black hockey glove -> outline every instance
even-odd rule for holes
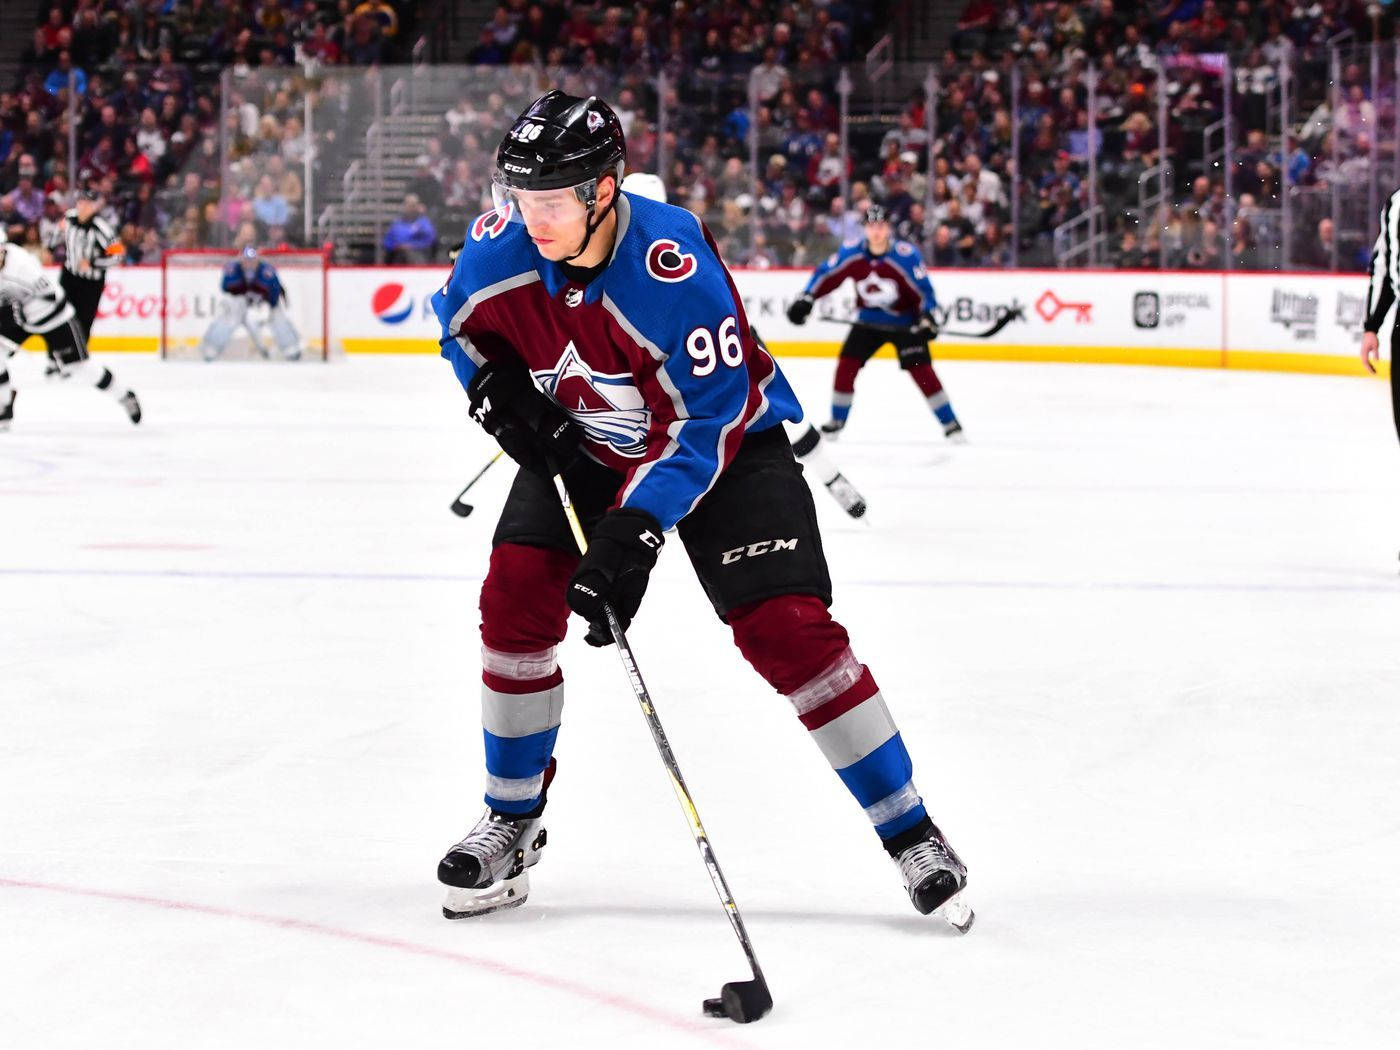
[[[789,321],[795,325],[800,326],[804,324],[813,309],[814,301],[810,295],[804,295],[791,303],[786,312]]]
[[[911,330],[914,335],[926,341],[933,341],[938,338],[940,331],[939,325],[931,312],[922,315]]]
[[[650,574],[664,541],[659,523],[650,513],[638,509],[620,508],[608,512],[595,528],[588,547],[570,581],[566,595],[570,608],[588,621],[590,626],[585,639],[589,645],[600,647],[612,644],[613,638],[603,608],[604,603],[610,604],[624,630],[636,614],[647,587]]]
[[[535,386],[523,364],[516,361],[490,361],[478,370],[467,389],[471,415],[521,467],[545,477],[550,477],[568,467],[578,455],[578,431],[566,413]]]

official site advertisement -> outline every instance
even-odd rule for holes
[[[943,270],[932,273],[942,334],[934,347],[935,356],[947,359],[1029,360],[1271,369],[1349,374],[1361,372],[1357,357],[1366,307],[1366,278],[1361,275],[1226,273]],[[447,275],[443,267],[331,268],[326,281],[328,337],[332,353],[436,353],[440,331],[429,301]],[[807,325],[790,324],[785,309],[803,291],[807,270],[735,270],[749,320],[779,355],[834,356],[854,317],[854,294],[850,284],[820,302]],[[131,267],[111,272],[99,310],[93,350],[155,351],[161,328],[161,270],[157,267]],[[199,288],[186,278],[173,287],[170,311],[185,326],[215,316],[220,298],[216,278]],[[287,283],[292,299],[321,296],[319,275],[297,273]],[[1010,319],[994,335],[987,334],[1010,314]]]

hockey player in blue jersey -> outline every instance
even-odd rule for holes
[[[854,518],[861,518],[867,511],[867,501],[838,468],[827,453],[822,436],[815,426],[804,420],[800,423],[785,423],[795,456],[804,469],[816,477],[847,514]],[[664,183],[657,175],[645,172],[632,172],[625,176],[622,187],[625,192],[666,203],[667,195]],[[767,349],[756,330],[750,330],[753,336],[763,349]]]
[[[298,360],[301,355],[300,339],[286,309],[287,297],[276,270],[251,246],[246,246],[238,257],[225,265],[221,275],[222,300],[218,314],[204,335],[200,349],[206,361],[212,361],[222,354],[239,326],[245,327],[256,349],[264,359],[270,356],[248,311],[266,303],[269,324],[279,351],[286,360]]]
[[[833,390],[832,417],[820,430],[833,437],[845,427],[853,402],[855,380],[860,369],[886,342],[894,345],[900,365],[917,385],[950,441],[964,441],[963,429],[933,368],[928,344],[938,336],[938,326],[934,316],[936,298],[918,249],[909,242],[893,239],[888,214],[881,204],[871,204],[864,215],[865,238],[849,242],[818,266],[800,297],[791,304],[786,314],[794,325],[804,324],[816,300],[835,291],[848,279],[854,282],[859,313],[841,348]]]
[[[524,903],[529,873],[546,842],[542,816],[556,769],[553,753],[562,718],[564,687],[558,656],[571,611],[584,618],[590,645],[611,644],[604,603],[627,625],[637,615],[666,535],[674,530],[706,594],[743,656],[793,706],[796,715],[870,820],[920,913],[938,912],[963,929],[972,919],[960,897],[967,871],[931,820],[914,785],[911,759],[870,670],[855,657],[845,629],[830,616],[831,584],[811,498],[781,423],[801,419],[793,392],[772,358],[752,337],[740,297],[707,229],[687,211],[618,190],[627,156],[621,123],[606,103],[553,91],[520,114],[497,151],[494,209],[473,221],[450,278],[432,300],[442,327],[441,349],[466,391],[473,417],[520,466],[496,529],[480,601],[487,812],[438,864],[448,918],[462,918]],[[590,542],[581,558],[550,477],[561,472]]]

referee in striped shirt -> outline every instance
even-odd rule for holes
[[[104,202],[100,191],[88,188],[80,191],[74,207],[66,213],[60,229],[65,255],[60,276],[60,284],[73,307],[85,341],[90,341],[92,328],[103,291],[107,269],[123,261],[124,247],[110,224],[97,215]]]
[[[1360,355],[1363,364],[1373,375],[1376,371],[1375,363],[1379,357],[1379,333],[1387,314],[1395,302],[1400,284],[1400,189],[1388,199],[1380,215],[1380,229],[1374,246],[1367,302],[1367,314],[1364,324]],[[1400,352],[1400,323],[1394,323],[1390,331],[1391,365],[1390,378],[1393,410],[1398,436],[1400,436]]]

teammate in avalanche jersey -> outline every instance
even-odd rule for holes
[[[903,240],[894,240],[885,207],[874,203],[865,210],[865,239],[849,242],[818,266],[800,297],[786,311],[792,324],[804,324],[816,300],[833,292],[850,278],[855,284],[859,313],[841,348],[834,384],[831,419],[820,430],[834,436],[845,426],[853,401],[856,376],[865,363],[886,343],[894,344],[901,368],[908,372],[944,429],[945,437],[958,442],[965,440],[961,426],[933,368],[928,343],[937,338],[938,326],[933,314],[937,301],[917,247]]]
[[[785,424],[795,457],[804,466],[804,471],[811,471],[843,509],[853,518],[861,518],[868,508],[863,496],[835,465],[826,451],[826,445],[816,427],[809,424]],[[666,203],[667,193],[663,182],[656,174],[643,172],[631,172],[624,177],[622,185],[623,192]],[[768,352],[756,329],[751,326],[750,333],[762,351]]]
[[[280,351],[287,360],[298,360],[301,355],[300,339],[286,309],[287,296],[275,269],[260,257],[256,249],[250,245],[243,249],[239,257],[224,266],[221,277],[222,304],[219,315],[211,323],[202,340],[201,350],[206,361],[211,361],[221,355],[239,326],[244,326],[261,356],[265,358],[269,356],[248,316],[248,309],[264,301],[270,311],[269,322]]]
[[[913,783],[911,760],[870,671],[856,659],[844,629],[830,617],[831,586],[811,499],[781,425],[801,418],[796,399],[773,359],[752,340],[741,300],[707,230],[685,210],[617,191],[627,157],[621,124],[606,103],[553,91],[522,112],[498,149],[494,185],[497,208],[475,219],[448,282],[432,299],[443,329],[442,351],[466,389],[473,416],[521,466],[500,517],[481,597],[487,812],[439,864],[438,877],[449,888],[443,914],[455,919],[522,903],[545,840],[542,820],[562,711],[563,677],[556,658],[571,609],[586,620],[591,645],[611,642],[603,607],[609,603],[625,626],[636,615],[667,532],[675,529],[708,596],[745,658],[784,696],[876,828],[919,911],[941,913],[963,929],[971,917],[959,898],[967,871],[929,818]],[[580,558],[550,478],[560,468],[590,541]]]

